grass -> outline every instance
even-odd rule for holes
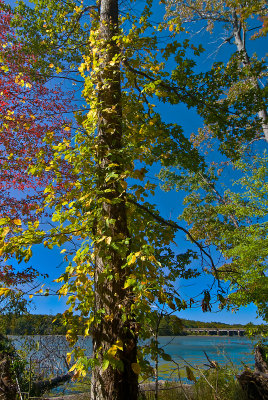
[[[206,371],[200,378],[194,386],[195,392],[195,396],[192,400],[247,400],[236,378],[236,374],[233,369],[226,367],[219,367],[221,368]]]
[[[236,372],[231,366],[225,366],[207,370],[206,371],[202,370],[199,371],[199,377],[193,385],[185,385],[179,381],[167,382],[165,384],[159,391],[157,400],[247,400],[235,376]],[[140,395],[139,400],[155,400],[155,396],[154,391],[145,391]]]
[[[159,390],[158,395],[158,400],[186,400],[189,398],[185,396],[189,396],[190,392],[189,388],[183,386],[176,382],[168,382]],[[155,400],[155,395],[154,391],[147,391],[140,394],[139,399],[140,400]]]
[[[185,384],[187,376],[186,368],[180,368],[178,377],[178,370],[175,371],[169,363],[161,364],[161,376],[163,376],[163,372],[165,372],[167,377],[170,377],[169,373],[173,379],[172,381],[160,382],[157,400],[246,400],[243,392],[236,378],[237,372],[232,365],[205,370],[201,369],[191,370],[194,371],[194,376],[188,374],[188,378],[195,379],[195,381],[191,385]],[[78,393],[82,394],[84,393],[85,397],[79,397],[79,400],[89,400],[89,395],[85,393],[90,391],[90,382],[85,380],[85,382],[77,382],[73,383],[71,389],[69,385],[65,388],[69,388],[74,397],[67,400],[74,400],[78,399]],[[149,388],[145,385],[145,391],[139,395],[139,400],[155,400],[155,395],[154,390],[148,390]],[[59,395],[64,395],[64,389],[63,390]],[[53,396],[57,396],[55,392]]]

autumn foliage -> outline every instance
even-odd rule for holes
[[[11,26],[12,14],[8,7],[0,0],[0,46],[1,50],[0,61],[0,147],[1,151],[0,160],[0,216],[2,240],[8,235],[14,235],[24,221],[35,219],[40,209],[40,205],[44,197],[44,189],[48,183],[53,181],[55,172],[45,168],[40,173],[37,171],[34,175],[30,173],[30,166],[36,165],[37,160],[48,166],[53,157],[53,145],[58,143],[69,134],[68,122],[63,117],[68,110],[62,91],[59,86],[52,88],[47,86],[44,77],[38,74],[34,67],[37,61],[36,57],[30,54],[25,54],[22,49],[22,44],[17,41],[14,30]],[[0,266],[0,282],[10,285],[12,282],[21,283],[34,278],[36,274],[31,269],[17,275],[12,266]],[[64,169],[67,165],[63,162],[61,167]]]
[[[29,164],[34,164],[36,160],[45,154],[45,161],[48,165],[52,153],[51,146],[43,140],[52,135],[54,143],[58,143],[67,132],[63,129],[66,124],[62,116],[67,110],[66,104],[63,100],[63,95],[59,87],[51,89],[46,86],[44,78],[35,74],[35,80],[31,75],[36,60],[34,56],[27,54],[23,54],[21,44],[16,42],[16,37],[10,26],[12,15],[1,1],[0,20],[0,44],[1,48],[0,69],[0,133],[1,137],[0,180],[0,216],[14,218],[28,216],[36,208],[38,201],[42,195],[44,186],[51,178],[51,172],[43,173],[37,177],[29,174],[28,170]]]

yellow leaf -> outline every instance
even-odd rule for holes
[[[132,256],[128,261],[127,264],[130,265],[135,263],[136,259],[136,255],[135,254],[133,255]]]
[[[117,346],[113,345],[108,351],[107,353],[111,356],[114,357],[116,355],[117,351]]]
[[[33,295],[29,295],[29,298],[32,299],[33,297]]]
[[[53,68],[54,66],[54,64],[52,62],[50,65],[49,63],[49,68]]]
[[[86,65],[85,63],[80,63],[82,64],[78,67],[78,71],[81,73],[83,73],[84,69],[85,71]]]
[[[132,369],[134,372],[134,373],[138,375],[139,374],[140,374],[141,369],[139,364],[137,363],[132,363],[131,365]]]
[[[120,339],[116,341],[115,345],[118,349],[123,351],[123,344],[122,339],[121,341]]]
[[[4,296],[3,295],[6,297],[9,293],[11,290],[12,289],[1,287],[0,288],[0,296]]]
[[[12,221],[14,222],[13,223],[18,226],[21,226],[21,220],[20,219],[16,219]]]
[[[169,31],[172,32],[174,27],[175,26],[171,25],[169,27]]]
[[[106,359],[103,361],[102,368],[104,372],[109,366],[109,360]]]
[[[74,364],[69,370],[69,372],[71,372],[75,370],[76,368],[76,364]]]
[[[125,289],[132,285],[135,285],[136,281],[136,276],[133,274],[132,273],[126,281],[124,285],[124,289]]]
[[[22,87],[24,86],[24,82],[25,83],[23,79],[19,80],[16,82],[16,83]]]
[[[2,239],[6,237],[10,230],[10,228],[8,227],[4,227],[4,228],[1,233],[1,235]]]
[[[66,131],[70,131],[72,129],[68,126],[67,126],[63,129]]]
[[[71,353],[67,353],[66,358],[67,363],[70,364],[71,360]]]
[[[109,246],[112,240],[112,236],[111,238],[110,236],[106,238],[105,241]]]
[[[31,88],[32,86],[28,81],[26,84],[26,88]]]

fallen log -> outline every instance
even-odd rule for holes
[[[268,400],[268,365],[266,360],[264,347],[258,345],[255,350],[255,371],[249,370],[251,369],[246,369],[242,374],[238,376],[238,380],[242,388],[246,395],[248,400]]]
[[[49,379],[37,381],[32,383],[31,390],[31,396],[40,396],[45,392],[50,390],[62,384],[71,380],[73,376],[73,372],[67,372],[66,374],[60,375]]]

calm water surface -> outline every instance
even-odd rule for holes
[[[217,361],[220,365],[232,363],[237,366],[243,368],[242,363],[252,366],[254,362],[253,348],[254,344],[251,340],[245,337],[231,336],[180,336],[174,337],[164,336],[159,338],[159,346],[163,348],[176,362],[181,364],[186,362],[191,364],[200,366],[207,362],[204,350],[211,360]],[[38,359],[47,364],[50,362],[55,365],[61,365],[64,369],[67,365],[62,365],[63,358],[67,351],[71,351],[64,336],[37,336],[32,337],[28,336],[23,337],[15,336],[10,337],[14,342],[15,346],[19,349],[24,349],[27,355],[31,360]],[[84,338],[80,336],[78,344],[86,350],[86,354],[90,356],[92,349],[91,337]],[[159,361],[163,364],[166,361]]]
[[[160,337],[159,343],[164,349],[166,353],[170,354],[175,361],[179,363],[183,362],[184,360],[189,363],[200,366],[205,363],[208,363],[204,351],[206,352],[210,359],[216,361],[222,365],[232,363],[236,366],[243,368],[242,363],[244,363],[250,366],[254,364],[254,356],[252,352],[253,351],[254,343],[249,339],[245,337],[231,336],[182,336],[178,336],[174,338],[166,337]]]
[[[185,365],[190,365],[194,367],[207,368],[203,365],[208,363],[204,351],[205,351],[210,359],[217,362],[221,365],[228,364],[232,364],[239,369],[243,369],[245,364],[252,367],[254,363],[254,357],[253,352],[254,344],[249,338],[233,336],[184,336],[170,337],[166,336],[159,338],[159,346],[165,350],[179,366],[180,374],[182,381],[186,379],[182,371],[185,371]],[[45,376],[58,375],[67,372],[68,369],[65,360],[66,353],[71,350],[68,345],[65,336],[10,336],[17,349],[24,351],[30,363],[36,366],[36,372]],[[178,379],[178,369],[176,364],[160,360],[159,365],[159,378],[165,380]],[[91,337],[84,338],[80,336],[78,344],[86,350],[86,354],[90,356],[92,349]],[[53,389],[53,393],[71,393],[75,390],[80,391],[70,384]]]

